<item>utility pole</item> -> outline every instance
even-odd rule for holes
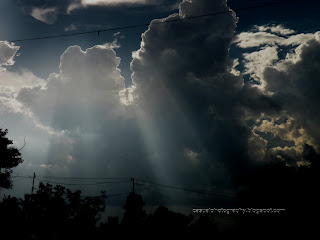
[[[34,186],[34,181],[36,176],[34,172],[33,178],[32,189],[31,194],[33,194]]]
[[[133,183],[133,185],[132,192],[135,193],[134,185],[135,183],[135,178],[131,178],[131,180]]]

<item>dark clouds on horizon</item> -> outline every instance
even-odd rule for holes
[[[320,131],[317,124],[320,120],[317,111],[319,107],[318,88],[320,39],[318,33],[300,34],[281,25],[262,25],[236,35],[237,19],[235,14],[225,14],[210,18],[204,18],[193,21],[183,21],[172,24],[153,24],[164,19],[152,21],[148,29],[142,36],[140,49],[133,53],[131,65],[133,85],[127,89],[119,67],[120,59],[113,47],[107,44],[94,46],[86,49],[76,46],[68,47],[60,58],[59,72],[51,74],[45,82],[26,70],[20,73],[11,72],[8,68],[3,74],[9,79],[17,79],[23,75],[30,80],[24,83],[0,80],[2,86],[0,96],[0,116],[7,119],[6,128],[22,129],[12,134],[20,144],[25,133],[28,137],[30,148],[26,148],[24,169],[46,169],[48,174],[60,174],[115,177],[129,176],[188,187],[211,186],[218,189],[238,185],[241,179],[248,171],[276,159],[291,165],[308,165],[310,160],[306,155],[306,144],[319,153]],[[179,13],[170,15],[166,19],[175,19],[212,12],[229,10],[225,0],[184,1],[179,5]],[[0,42],[1,68],[14,63],[15,47],[6,42]],[[230,47],[242,52],[241,57],[234,59],[229,56]],[[248,76],[260,85],[244,81],[243,76]],[[280,51],[286,51],[286,57],[279,59]],[[1,49],[10,50],[10,54],[5,55]],[[239,72],[240,64],[246,71]],[[209,187],[204,190],[214,190]]]

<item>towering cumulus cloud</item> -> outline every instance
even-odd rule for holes
[[[237,18],[234,13],[219,15],[212,18],[205,18],[181,21],[169,24],[155,24],[160,22],[173,20],[198,15],[230,10],[225,1],[221,0],[216,1],[208,0],[189,1],[185,0],[180,5],[178,14],[174,14],[164,19],[152,21],[149,28],[142,36],[141,48],[133,54],[133,60],[130,66],[133,72],[132,77],[135,89],[132,95],[142,112],[140,121],[144,123],[144,134],[149,141],[150,148],[156,152],[154,161],[159,173],[163,170],[173,178],[190,179],[201,182],[216,184],[220,181],[225,182],[243,174],[254,164],[253,157],[262,159],[266,142],[250,130],[245,121],[247,113],[254,114],[262,110],[276,111],[277,107],[273,106],[269,98],[260,94],[258,90],[248,85],[244,85],[242,77],[231,74],[235,62],[229,58],[229,50],[237,22]]]

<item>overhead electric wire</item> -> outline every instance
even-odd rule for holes
[[[122,180],[127,179],[125,180],[130,180],[130,178],[126,177],[57,177],[49,176],[43,177],[39,176],[38,178],[45,179],[52,179],[75,180],[111,180],[113,179],[118,180]]]
[[[176,202],[177,203],[183,204],[187,206],[190,206],[190,204],[194,204],[195,200],[193,199],[188,199],[190,200],[185,199],[177,198],[170,196],[164,195],[164,194],[154,190],[150,188],[145,184],[137,184],[139,188],[140,187],[144,187],[141,189],[146,190],[151,192],[151,194],[155,194],[158,195],[161,199],[161,200],[165,201],[165,199]]]
[[[151,25],[170,23],[182,21],[195,19],[220,15],[228,13],[235,13],[252,9],[262,8],[267,7],[274,6],[291,2],[294,0],[280,0],[282,1],[278,1],[257,5],[234,9],[234,10],[230,9],[226,11],[222,11],[218,12],[203,14],[202,15],[190,16],[182,18],[167,20],[156,22],[148,23],[144,23],[135,25],[131,25],[120,27],[110,28],[91,31],[80,32],[74,33],[62,34],[46,36],[34,37],[30,38],[18,39],[7,41],[13,43],[18,42],[29,41],[40,40],[58,38],[76,36],[81,35],[85,35],[95,33],[99,34],[103,32],[106,32],[123,30],[141,27],[145,27]]]
[[[117,183],[115,184],[123,183],[129,183],[129,181],[112,181],[104,182],[88,183],[66,183],[60,182],[50,181],[35,179],[37,181],[51,184],[55,184],[71,186],[73,185],[79,186],[98,185]]]
[[[46,178],[38,177],[37,179],[42,181],[45,182],[60,182],[64,184],[66,183],[70,184],[75,183],[88,184],[92,185],[96,184],[100,184],[106,182],[116,182],[114,183],[121,182],[129,182],[129,179],[113,179],[115,178],[110,179],[106,178],[107,179],[102,178],[94,179],[84,179],[60,178]]]
[[[10,178],[29,178],[27,179],[32,178],[34,177],[29,176],[13,176]]]
[[[127,195],[131,193],[129,192],[125,192],[121,193],[113,194],[110,195],[106,194],[108,200],[109,197],[117,197],[115,196]],[[94,196],[80,196],[83,198],[91,198]]]
[[[129,192],[124,192],[126,193],[122,193],[114,194],[110,195],[106,194],[107,198],[112,197],[124,195],[127,195],[131,193]]]
[[[184,191],[188,192],[201,194],[212,195],[219,197],[235,198],[237,196],[232,196],[224,194],[213,192],[204,191],[195,189],[182,188],[180,187],[171,186],[163,184],[151,182],[139,179],[135,179],[138,181],[148,183],[153,185],[167,188],[172,189]]]
[[[163,200],[164,198],[172,200],[172,197],[169,197],[163,194],[148,187],[147,185],[143,184],[136,184],[140,187],[144,187],[141,189],[149,191],[156,194],[162,198]]]
[[[129,178],[88,178],[80,177],[76,178],[68,177],[39,177],[35,179],[36,181],[41,182],[52,184],[56,184],[68,186],[90,186],[108,184],[115,184],[128,183],[130,182]],[[155,191],[148,188],[146,184],[177,190],[193,193],[208,195],[212,195],[217,197],[236,198],[236,196],[232,195],[235,193],[226,192],[202,191],[204,190],[186,188],[173,186],[144,180],[135,178],[136,182],[137,181],[142,183],[136,183],[136,185],[143,185],[151,191]],[[81,180],[85,180],[92,179],[97,180],[110,179],[108,180],[115,179],[125,179],[127,180],[119,181],[114,181],[92,182],[83,182],[75,183],[61,182],[46,180],[47,179],[59,179],[63,181],[68,180],[77,180],[77,181]],[[13,176],[13,178],[23,178],[30,179],[34,177],[30,176]]]
[[[26,179],[21,178],[23,179],[20,179],[14,180],[15,183],[18,182],[25,180]]]

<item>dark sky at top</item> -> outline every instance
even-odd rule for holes
[[[21,0],[11,1],[5,0],[1,2],[1,38],[4,40],[11,40],[42,36],[47,36],[59,34],[64,34],[69,27],[69,32],[76,32],[96,30],[145,23],[147,23],[154,19],[168,16],[169,14],[177,12],[177,8],[174,0],[168,1],[158,1],[160,4],[150,5],[125,5],[101,7],[102,6],[79,9],[70,14],[66,14],[66,10],[70,1],[25,1]],[[281,23],[300,32],[306,32],[315,31],[320,28],[319,23],[319,17],[317,13],[317,1],[305,1],[303,5],[295,0],[294,3],[286,3],[272,7],[268,7],[244,11],[238,13],[239,21],[237,25],[237,31],[241,32],[250,29],[253,25],[274,24]],[[46,78],[53,70],[58,71],[59,58],[65,49],[71,45],[79,45],[83,48],[113,40],[113,32],[103,33],[99,38],[94,34],[90,36],[80,36],[67,38],[20,43],[24,52],[17,61],[16,68],[23,67],[35,69],[34,71],[39,77]],[[123,31],[124,39],[118,39],[122,47],[116,50],[121,59],[121,68],[128,84],[131,82],[130,75],[131,52],[139,48],[141,39],[141,35],[146,29],[146,27],[141,27]],[[31,17],[29,13],[33,7],[56,7],[60,10],[55,19],[53,24],[47,24]],[[269,3],[275,1],[255,0],[229,0],[228,5],[233,9],[247,7]],[[32,57],[33,61],[29,60]],[[39,50],[34,51],[35,48]]]

